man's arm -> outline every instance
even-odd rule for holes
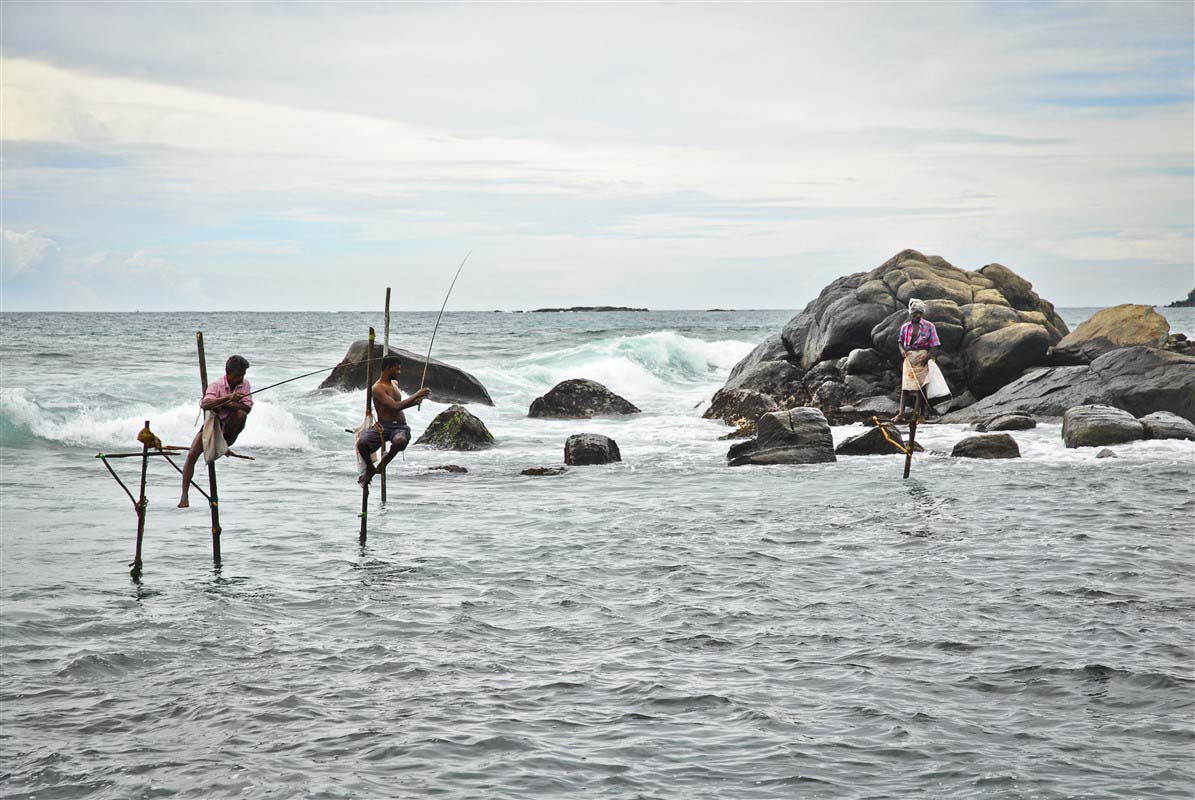
[[[397,389],[387,382],[379,381],[373,386],[373,401],[376,408],[390,415],[396,415],[403,407],[400,400],[400,396]]]
[[[398,405],[399,411],[418,404],[422,400],[430,396],[432,391],[428,388],[423,388],[413,394],[405,400],[401,400]]]

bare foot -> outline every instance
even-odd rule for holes
[[[365,472],[359,476],[357,482],[363,488],[368,486],[377,470],[371,464],[367,464]]]
[[[189,499],[187,495],[183,495],[180,500],[177,507],[180,508],[189,508]]]
[[[906,420],[903,415],[897,415],[890,420],[891,423],[902,424],[906,422]]]

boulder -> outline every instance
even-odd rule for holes
[[[852,350],[848,356],[843,370],[848,374],[880,374],[893,368],[894,364],[877,350],[869,347]]]
[[[701,415],[706,419],[720,419],[728,424],[737,426],[752,425],[764,414],[780,409],[773,397],[759,392],[741,389],[732,389],[722,388],[715,394],[708,409]]]
[[[722,390],[744,390],[769,395],[782,408],[808,404],[809,394],[803,381],[805,372],[787,360],[780,359],[755,362],[750,369],[740,371],[737,376],[731,377]],[[708,418],[720,418],[719,414]]]
[[[603,435],[595,434],[574,434],[567,438],[564,449],[564,456],[565,464],[573,466],[605,464],[622,461],[617,443],[612,439]]]
[[[535,467],[522,470],[520,474],[526,476],[550,476],[563,474],[567,472],[567,467]]]
[[[904,440],[899,430],[894,425],[885,424],[881,426],[873,426],[866,431],[848,438],[836,446],[834,451],[837,456],[854,456],[896,454],[904,454]],[[888,438],[883,435],[886,431]]]
[[[983,432],[994,432],[1014,430],[1026,430],[1035,428],[1038,424],[1032,416],[1021,414],[1003,414],[973,423],[971,429]]]
[[[761,362],[785,359],[788,354],[783,342],[779,334],[774,334],[766,339],[733,367],[729,376],[729,381],[732,381],[744,372],[752,372]]]
[[[1101,310],[1081,324],[1053,347],[1050,354],[1055,363],[1085,364],[1108,352],[1123,347],[1138,345],[1160,348],[1166,344],[1170,334],[1169,322],[1151,306],[1135,304],[1124,304]]]
[[[830,428],[822,412],[814,408],[802,407],[764,414],[758,422],[756,437],[752,440],[733,445],[728,452],[729,466],[754,464],[802,464],[832,462],[836,461]]]
[[[994,433],[990,434],[982,434],[965,438],[956,444],[951,453],[951,457],[995,459],[1012,458],[1019,458],[1021,455],[1016,441],[1006,433]]]
[[[1139,417],[1158,411],[1169,411],[1195,423],[1195,357],[1143,346],[1134,346],[1114,350],[1095,359],[1090,366],[1104,384],[1115,405]]]
[[[995,393],[966,407],[948,412],[943,421],[955,423],[980,421],[1007,414],[1029,415],[1039,419],[1048,418],[1059,419],[1070,407],[1093,404],[1111,404],[1112,400],[1103,381],[1087,366],[1034,368]]]
[[[543,396],[536,398],[531,404],[528,416],[534,418],[581,419],[610,415],[622,415],[640,413],[640,409],[597,382],[585,379],[569,379],[558,384]]]
[[[1144,416],[1139,420],[1145,428],[1146,438],[1151,439],[1174,439],[1195,440],[1195,424],[1170,412],[1161,411]]]
[[[468,372],[431,358],[427,363],[426,386],[432,389],[432,397],[436,402],[475,403],[490,406],[495,405],[484,386]],[[320,390],[329,388],[345,391],[365,389],[366,383],[368,340],[358,340],[351,345],[342,361],[320,385]],[[423,356],[402,349],[391,347],[389,353],[402,359],[402,372],[398,382],[399,388],[407,395],[419,390],[425,363]],[[382,344],[374,343],[373,352],[375,378],[379,375],[383,350]]]
[[[978,337],[970,345],[966,354],[968,388],[978,399],[993,393],[1022,374],[1028,367],[1044,363],[1051,342],[1049,332],[1042,326],[1018,321]]]
[[[1110,449],[1104,448],[1097,452],[1095,457],[1099,459],[1108,458],[1116,458],[1117,454]]]
[[[484,422],[460,405],[452,405],[436,416],[414,444],[428,446],[435,449],[465,451],[481,450],[493,446],[494,438],[485,425]]]
[[[1145,426],[1126,411],[1106,405],[1086,405],[1068,409],[1063,418],[1062,434],[1066,447],[1071,448],[1117,444],[1145,438]]]
[[[854,404],[853,409],[869,416],[876,416],[882,419],[894,417],[899,412],[899,402],[886,395],[879,395],[864,398]]]
[[[468,472],[466,468],[462,466],[450,464],[442,465],[430,467],[427,469],[430,471],[438,471],[457,474],[464,474]]]

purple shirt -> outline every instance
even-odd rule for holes
[[[923,319],[916,326],[912,321],[907,322],[901,327],[898,340],[905,351],[920,350],[926,350],[940,346],[936,328],[933,323]]]
[[[233,393],[233,389],[229,386],[227,374],[209,383],[202,402],[223,398]],[[214,410],[222,426],[226,425],[236,412],[232,409],[225,406]],[[247,395],[251,390],[247,378],[243,378],[235,390]],[[253,404],[253,397],[244,397],[241,402],[246,406],[251,408]]]

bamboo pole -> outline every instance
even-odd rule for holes
[[[372,411],[373,360],[373,348],[375,340],[375,328],[369,327],[368,344],[366,394],[366,418],[370,418]],[[367,537],[367,518],[369,491],[369,480],[362,484],[362,500],[360,516],[360,539],[363,543]],[[367,460],[367,468],[372,465]]]
[[[903,479],[908,479],[910,475],[912,461],[915,445],[915,440],[918,423],[921,418],[921,398],[919,395],[914,402],[913,415],[909,429],[909,438],[903,475]]]
[[[390,321],[390,310],[391,288],[387,286],[385,296],[384,319],[384,332],[383,355],[384,358],[389,355]],[[381,502],[384,506],[387,501],[387,476],[384,470],[380,476],[380,483]],[[385,447],[385,441],[382,446]]]
[[[146,490],[149,448],[149,441],[142,441],[143,447],[141,467],[139,499],[135,505],[137,516],[137,534],[134,560],[131,566],[130,574],[134,581],[138,581],[142,573],[142,548],[147,507]],[[149,420],[146,420],[143,433],[149,432]],[[143,438],[152,438],[152,433],[148,436]]]
[[[221,562],[221,529],[219,515],[217,481],[215,463],[207,463],[209,482],[209,504],[211,512],[211,527],[213,560],[218,566]],[[202,390],[205,395],[208,387],[208,379],[203,336],[202,332],[197,332],[196,337]]]

